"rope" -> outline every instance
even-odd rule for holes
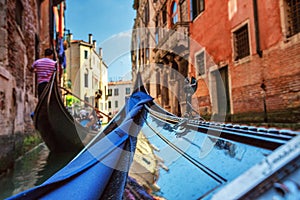
[[[206,174],[212,178],[219,183],[222,184],[228,181],[226,179],[212,170],[195,159],[172,143],[160,133],[153,129],[146,119],[145,120],[145,121],[149,128],[159,137],[168,145],[176,151],[190,162],[197,167]]]

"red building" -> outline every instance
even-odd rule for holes
[[[207,82],[206,92],[198,90],[195,96],[198,100],[200,107],[205,107],[213,114],[227,114],[228,119],[237,122],[299,122],[300,92],[300,83],[299,79],[300,69],[300,45],[299,34],[300,30],[299,15],[300,1],[282,0],[275,1],[271,0],[262,1],[252,0],[239,1],[235,0],[206,1],[202,0],[200,4],[192,4],[194,15],[190,28],[190,37],[202,46],[199,50],[191,45],[192,64],[195,64],[195,68],[191,68],[191,73],[199,78],[199,82]],[[212,58],[214,65],[207,65],[207,56]],[[205,56],[201,55],[201,51],[206,51]],[[203,105],[203,99],[208,103]]]

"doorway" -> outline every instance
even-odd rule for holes
[[[214,83],[213,89],[215,89],[215,93],[214,91],[215,96],[213,96],[216,109],[213,110],[215,110],[215,114],[219,117],[225,117],[229,115],[230,115],[230,96],[229,89],[228,66],[226,66],[212,72],[213,77],[213,85]],[[227,119],[223,119],[226,120],[227,122]]]

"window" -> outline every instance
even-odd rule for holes
[[[157,45],[159,42],[159,34],[157,30],[155,33],[155,41]]]
[[[160,28],[158,28],[159,24],[159,15],[156,16],[155,27],[156,27],[155,32],[155,41],[157,45],[159,41],[159,32]]]
[[[108,89],[108,96],[112,96],[112,89]]]
[[[119,94],[119,90],[120,89],[116,88],[114,90],[114,96],[118,96]]]
[[[300,0],[285,0],[286,17],[287,27],[287,37],[290,37],[300,32]]]
[[[125,90],[127,91],[125,91],[126,95],[129,95],[131,91],[130,92],[130,88],[126,88]]]
[[[197,54],[196,54],[195,58],[196,66],[197,75],[200,76],[205,75],[205,55],[203,50],[202,52],[201,52]]]
[[[111,101],[108,101],[108,107],[110,110],[111,106]]]
[[[162,9],[162,20],[164,27],[167,23],[167,10],[165,5]]]
[[[176,2],[174,1],[172,5],[172,23],[175,24],[178,22],[178,7]]]
[[[150,58],[149,53],[149,48],[145,48],[145,59],[146,63],[149,62],[149,56]]]
[[[118,108],[118,101],[115,101],[115,108]]]
[[[87,59],[88,59],[88,51],[86,50],[84,50],[84,58]]]
[[[205,10],[205,1],[203,0],[191,0],[191,16],[192,14],[191,18],[192,20],[194,19]]]
[[[23,26],[23,23],[22,19],[24,8],[22,2],[20,0],[16,0],[15,16],[16,22],[22,30]]]
[[[84,76],[84,86],[87,87],[88,87],[88,73],[85,73]]]
[[[149,3],[148,0],[145,6],[144,14],[144,18],[145,26],[147,26],[149,22]]]
[[[89,96],[88,98],[85,94],[84,99],[85,102],[87,102],[83,105],[86,107],[88,107],[88,104],[86,103],[89,103]]]
[[[236,61],[245,57],[249,56],[250,54],[249,38],[248,33],[248,25],[246,24],[237,30],[233,33],[234,49],[234,54],[235,52],[234,59]]]

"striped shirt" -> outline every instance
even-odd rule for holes
[[[36,60],[32,65],[32,67],[36,73],[37,77],[37,80],[38,84],[45,82],[49,82],[53,73],[54,70],[55,72],[56,66],[56,61],[53,60],[49,58],[43,58]]]

